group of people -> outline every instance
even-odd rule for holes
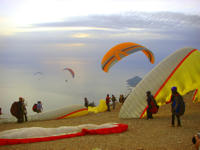
[[[178,87],[172,87],[171,90],[172,93],[170,102],[169,103],[171,102],[171,107],[172,117],[171,124],[173,128],[175,125],[175,116],[177,119],[177,126],[180,127],[181,127],[181,123],[180,116],[182,116],[184,114],[185,110],[185,104],[182,96],[178,93],[177,88]],[[147,112],[147,119],[153,119],[152,113],[153,114],[154,114],[158,112],[159,107],[156,102],[153,96],[150,91],[148,91],[146,92],[147,98],[147,105],[148,103]]]
[[[171,124],[173,128],[175,125],[175,116],[177,119],[177,127],[181,127],[181,122],[180,117],[184,114],[185,110],[185,104],[183,98],[179,93],[177,89],[177,87],[173,87],[171,88],[171,92],[172,92],[170,101],[167,103],[171,103],[171,109],[172,115]],[[153,119],[152,113],[153,114],[158,112],[159,107],[156,102],[150,91],[148,91],[146,92],[147,98],[147,102],[148,106],[147,109],[147,119]],[[194,145],[196,150],[200,150],[200,132],[197,132],[192,138],[192,142]]]
[[[107,111],[110,111],[110,102],[112,101],[113,110],[114,110],[116,105],[116,101],[117,101],[115,96],[113,94],[111,98],[109,95],[110,94],[107,94],[106,99]]]
[[[11,106],[10,110],[11,114],[17,118],[17,122],[20,123],[29,121],[28,120],[27,114],[27,110],[26,108],[27,104],[25,103],[25,99],[23,97],[19,97],[19,101],[14,102]],[[33,105],[33,111],[39,113],[43,111],[41,110],[43,110],[41,101],[38,101],[38,103]]]
[[[109,94],[107,94],[106,99],[107,111],[111,111],[110,106],[111,101],[112,101],[112,105],[113,111],[115,109],[116,105],[117,98],[112,94],[111,98]],[[95,107],[95,106],[94,102],[90,103],[89,102],[86,96],[84,99],[84,105],[85,107],[92,106],[90,107]],[[121,94],[119,98],[119,102],[123,104],[125,100],[125,98],[123,94]]]

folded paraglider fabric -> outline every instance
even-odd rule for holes
[[[88,112],[95,112],[93,113],[105,112],[107,109],[106,101],[102,99],[101,98],[99,105],[96,107],[90,107],[89,105],[88,110]]]
[[[112,123],[106,123],[104,124],[99,125],[91,124],[85,124],[77,126],[66,126],[55,128],[46,128],[36,127],[26,128],[14,129],[1,132],[0,133],[0,145],[4,145],[23,144],[28,143],[39,142],[55,140],[66,138],[70,138],[79,136],[83,136],[89,134],[93,135],[94,134],[105,134],[120,133],[125,131],[128,129],[128,125],[124,124]]]

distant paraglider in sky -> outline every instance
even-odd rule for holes
[[[39,80],[43,77],[43,73],[41,72],[36,72],[33,74],[36,78],[37,79]]]
[[[111,48],[104,56],[101,63],[103,71],[108,72],[111,67],[116,63],[122,59],[122,58],[127,56],[131,54],[136,52],[141,51],[146,55],[150,62],[151,63],[153,64],[155,59],[153,54],[150,50],[143,46],[135,43],[129,42],[124,42],[126,43],[121,43]]]
[[[75,75],[74,71],[70,68],[65,67],[63,70],[65,71],[65,70],[69,71],[73,78],[75,77]],[[65,81],[66,82],[68,82],[67,78]]]

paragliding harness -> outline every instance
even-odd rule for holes
[[[36,112],[37,112],[37,104],[34,104],[32,108],[33,111]]]
[[[18,103],[20,102],[15,101],[17,102],[13,102],[13,104],[12,104],[10,109],[10,113],[17,118],[18,118]]]
[[[185,103],[181,95],[180,94],[176,94],[177,98],[178,96],[180,100],[180,103],[177,108],[176,111],[179,115],[180,116],[182,116],[184,114],[185,110]],[[174,102],[176,101],[172,102],[172,107],[173,107],[177,104]],[[172,98],[172,97],[171,96],[171,98]]]
[[[150,112],[153,114],[157,113],[159,108],[159,106],[158,106],[156,101],[155,100],[153,96],[150,96],[151,100],[151,107]]]

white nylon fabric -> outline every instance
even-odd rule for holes
[[[93,124],[84,124],[76,126],[63,126],[55,128],[51,128],[33,127],[26,128],[14,129],[8,130],[1,132],[0,133],[0,138],[5,139],[21,139],[30,138],[47,137],[53,136],[64,135],[74,133],[81,132],[82,129],[93,129],[110,128],[118,126],[116,124],[118,123],[106,123],[104,124],[99,125]]]
[[[69,106],[65,106],[65,107],[50,111],[39,113],[34,114],[36,115],[32,115],[28,116],[28,121],[35,121],[50,120],[55,119],[59,117],[63,116],[75,111],[85,108],[83,105],[73,105]],[[14,117],[10,118],[4,118],[0,120],[0,124],[1,123],[16,122],[18,120]]]

